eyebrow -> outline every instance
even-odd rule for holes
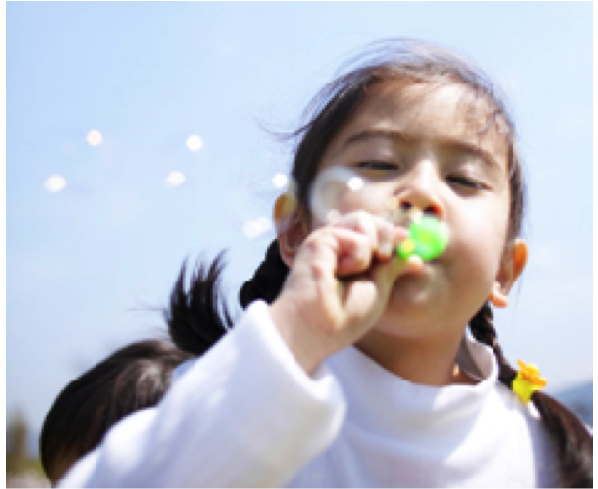
[[[366,129],[348,137],[336,153],[337,154],[344,150],[350,145],[362,142],[370,139],[381,138],[391,139],[394,141],[402,141],[408,143],[415,143],[419,138],[406,134],[400,131],[388,129]],[[462,152],[479,157],[489,166],[498,169],[502,169],[501,165],[498,163],[491,153],[474,144],[451,138],[436,138],[440,145],[446,148]]]

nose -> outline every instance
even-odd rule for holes
[[[406,211],[412,208],[416,208],[422,211],[427,215],[434,216],[440,220],[444,219],[445,209],[438,195],[438,175],[433,164],[419,166],[411,170],[400,182],[396,194],[399,206],[402,210]]]

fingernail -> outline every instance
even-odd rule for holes
[[[370,257],[370,253],[366,250],[361,248],[356,251],[355,255],[355,259],[359,262],[365,262],[369,261]]]
[[[387,242],[385,242],[381,244],[380,249],[380,253],[386,256],[387,256],[391,255],[393,251],[393,247],[391,243]]]
[[[417,255],[413,254],[415,255],[411,255],[408,259],[407,262],[410,268],[415,269],[417,269],[423,266],[423,261],[421,257]]]

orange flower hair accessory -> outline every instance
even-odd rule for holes
[[[516,378],[513,380],[512,389],[524,403],[528,403],[531,399],[532,394],[536,391],[542,389],[547,383],[546,379],[542,378],[537,367],[532,364],[526,364],[522,361],[518,360],[518,365],[520,369],[517,374]]]

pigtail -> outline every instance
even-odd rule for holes
[[[593,487],[593,438],[586,428],[574,414],[554,398],[540,391],[536,391],[531,399],[541,416],[551,436],[558,448],[561,467],[561,480],[564,487]]]
[[[557,457],[559,461],[561,482],[563,487],[593,487],[593,438],[580,420],[557,400],[540,391],[535,391],[531,399],[540,414],[550,436],[557,450]],[[492,348],[499,367],[499,380],[511,390],[517,372],[506,360],[497,341],[494,327],[492,310],[490,305],[487,301],[470,322],[470,330],[476,339]]]
[[[222,337],[233,326],[233,322],[220,291],[221,274],[224,267],[224,252],[221,252],[208,268],[205,264],[200,263],[191,278],[188,293],[185,288],[186,262],[182,266],[181,271],[171,293],[169,306],[164,312],[164,317],[168,327],[169,334],[174,344],[182,350],[197,355],[202,355]]]
[[[493,313],[490,305],[487,300],[482,307],[472,319],[469,324],[471,332],[478,341],[491,347],[497,360],[499,367],[499,381],[511,389],[513,380],[516,378],[517,372],[509,363],[503,353],[498,343],[493,321]]]
[[[252,301],[260,299],[268,303],[272,303],[277,297],[282,289],[284,283],[289,272],[289,269],[280,256],[278,241],[275,239],[269,246],[264,260],[256,271],[252,278],[244,283],[240,291],[239,297],[241,305],[245,309]]]
[[[224,253],[220,253],[208,267],[200,262],[191,278],[189,290],[185,289],[186,262],[182,267],[178,278],[171,292],[169,307],[164,310],[164,317],[168,327],[169,334],[174,344],[183,351],[198,355],[202,355],[233,327],[233,322],[220,289],[221,276],[224,266]],[[289,270],[280,255],[277,239],[268,248],[265,259],[259,267],[252,278],[244,283],[239,294],[240,302],[243,308],[253,301],[260,299],[272,304],[281,290]]]

